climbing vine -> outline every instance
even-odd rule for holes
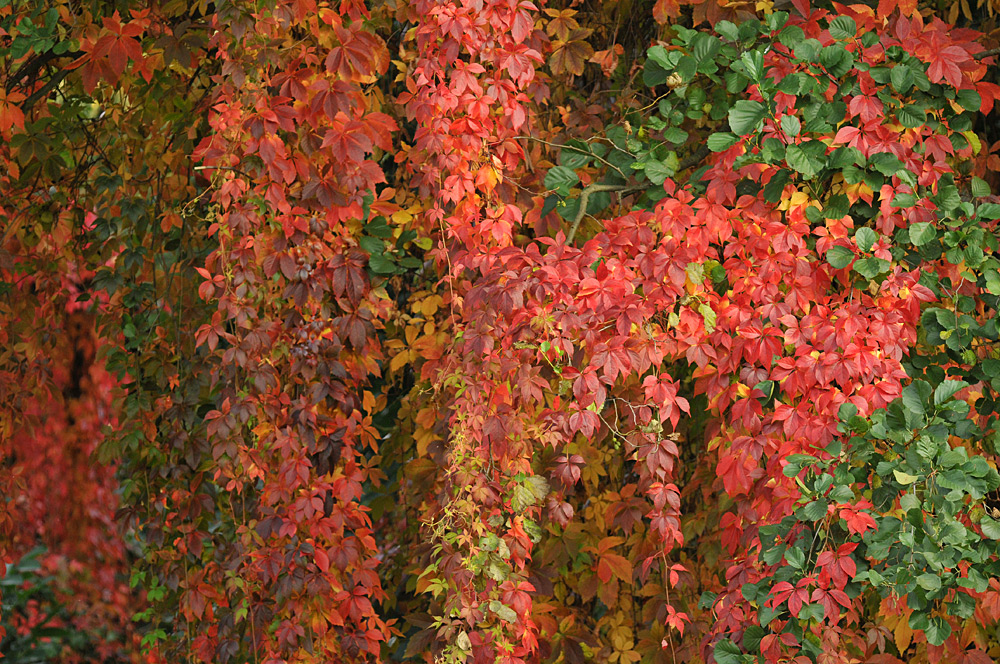
[[[376,661],[477,662],[987,662],[1000,655],[1000,479],[996,458],[1000,275],[992,6],[917,3],[567,2],[432,0],[387,4],[306,0],[136,3],[51,1],[0,5],[0,158],[0,400],[1,653],[14,661],[277,662]]]

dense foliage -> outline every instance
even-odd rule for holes
[[[953,662],[984,664],[1000,656],[1000,352],[1000,167],[992,1],[840,3],[655,0],[422,0],[382,4],[353,0],[0,1],[0,404],[0,640],[0,654],[16,662],[649,662]]]

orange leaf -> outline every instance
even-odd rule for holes
[[[680,3],[676,0],[657,0],[653,10],[653,16],[655,21],[660,24],[668,23],[670,18],[676,18],[680,16]]]
[[[632,579],[632,566],[630,562],[622,556],[610,553],[606,553],[601,558],[598,567],[598,574],[605,583],[609,581],[612,574],[624,582],[631,583]]]

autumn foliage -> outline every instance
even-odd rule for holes
[[[1000,352],[1000,168],[993,2],[832,2],[429,0],[393,3],[304,0],[13,2],[0,3],[0,457],[0,655],[14,662],[155,662],[785,663],[991,662],[1000,657]]]

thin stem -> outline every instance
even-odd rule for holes
[[[626,180],[628,176],[618,167],[590,151],[575,146],[550,142],[543,139],[531,136],[526,136],[525,135],[512,137],[516,139],[532,140],[549,146],[564,149],[568,149],[594,158],[618,172]]]
[[[569,232],[566,239],[566,244],[571,244],[582,220],[586,214],[586,210],[590,195],[594,193],[605,192],[614,192],[619,193],[619,196],[647,189],[647,185],[611,185],[607,184],[593,183],[584,188],[579,199],[579,208],[574,218]]]

